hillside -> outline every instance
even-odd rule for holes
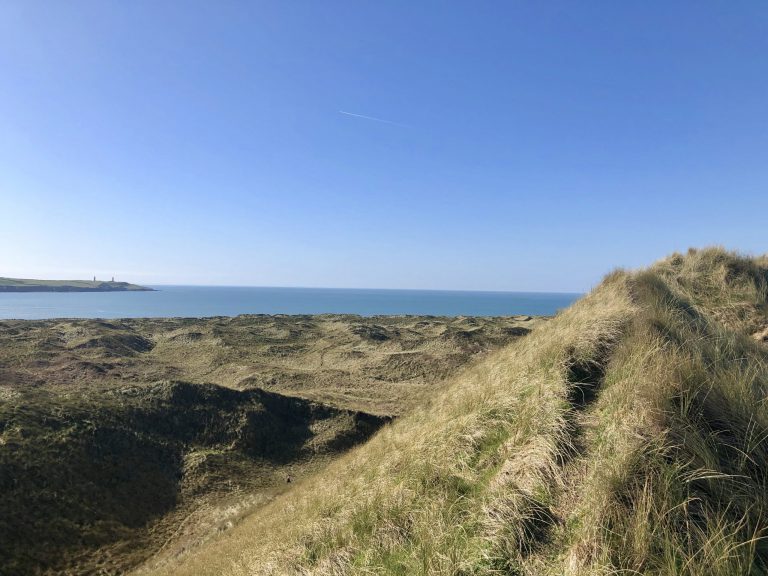
[[[315,473],[440,385],[442,380],[463,365],[526,334],[544,319],[526,317],[492,318],[381,317],[327,316],[241,316],[236,318],[0,321],[0,518],[0,574],[121,574],[151,556],[171,558],[186,548],[204,542]]]
[[[152,291],[153,289],[125,282],[77,280],[41,280],[8,278],[0,277],[0,292],[100,292],[123,291]]]
[[[674,255],[641,272],[615,271],[582,300],[535,331],[458,373],[440,392],[381,430],[368,441],[249,516],[231,530],[172,561],[149,562],[138,573],[205,575],[284,574],[495,574],[556,575],[565,574],[760,575],[768,573],[768,271],[768,259],[748,259],[716,248]]]

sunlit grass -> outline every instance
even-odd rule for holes
[[[749,259],[715,248],[671,257],[642,272],[615,271],[592,293],[526,338],[488,357],[482,364],[458,374],[445,389],[312,478],[252,516],[218,540],[165,567],[167,574],[655,574],[722,575],[767,573],[768,483],[768,352],[748,335],[766,323],[766,261]]]

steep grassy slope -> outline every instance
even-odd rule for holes
[[[174,574],[544,574],[626,574],[701,575],[768,574],[768,347],[761,340],[768,323],[768,261],[749,259],[714,248],[673,256],[642,272],[614,272],[588,296],[534,332],[458,375],[442,394],[382,429],[372,439],[246,519],[238,527],[194,553],[160,566],[150,563],[141,571]]]
[[[5,321],[0,328],[0,574],[120,574],[152,555],[163,559],[232,527],[242,517],[311,475],[370,434],[448,372],[491,349],[527,333],[540,320],[527,318],[362,318],[354,316],[245,316],[234,318],[190,319]]]

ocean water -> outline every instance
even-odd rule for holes
[[[304,314],[345,313],[366,316],[379,315],[494,316],[517,315],[552,315],[579,298],[580,294],[552,293],[355,289],[177,286],[155,286],[156,292],[142,292],[0,293],[0,319],[91,318],[235,316],[241,314]]]

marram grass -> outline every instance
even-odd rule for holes
[[[381,430],[377,435],[211,542],[162,567],[146,567],[142,572],[231,575],[284,574],[344,575],[349,574],[692,575],[768,574],[768,346],[750,336],[768,326],[768,262],[714,249],[672,255],[641,272],[615,271],[585,298],[529,335],[455,376],[442,392]]]

